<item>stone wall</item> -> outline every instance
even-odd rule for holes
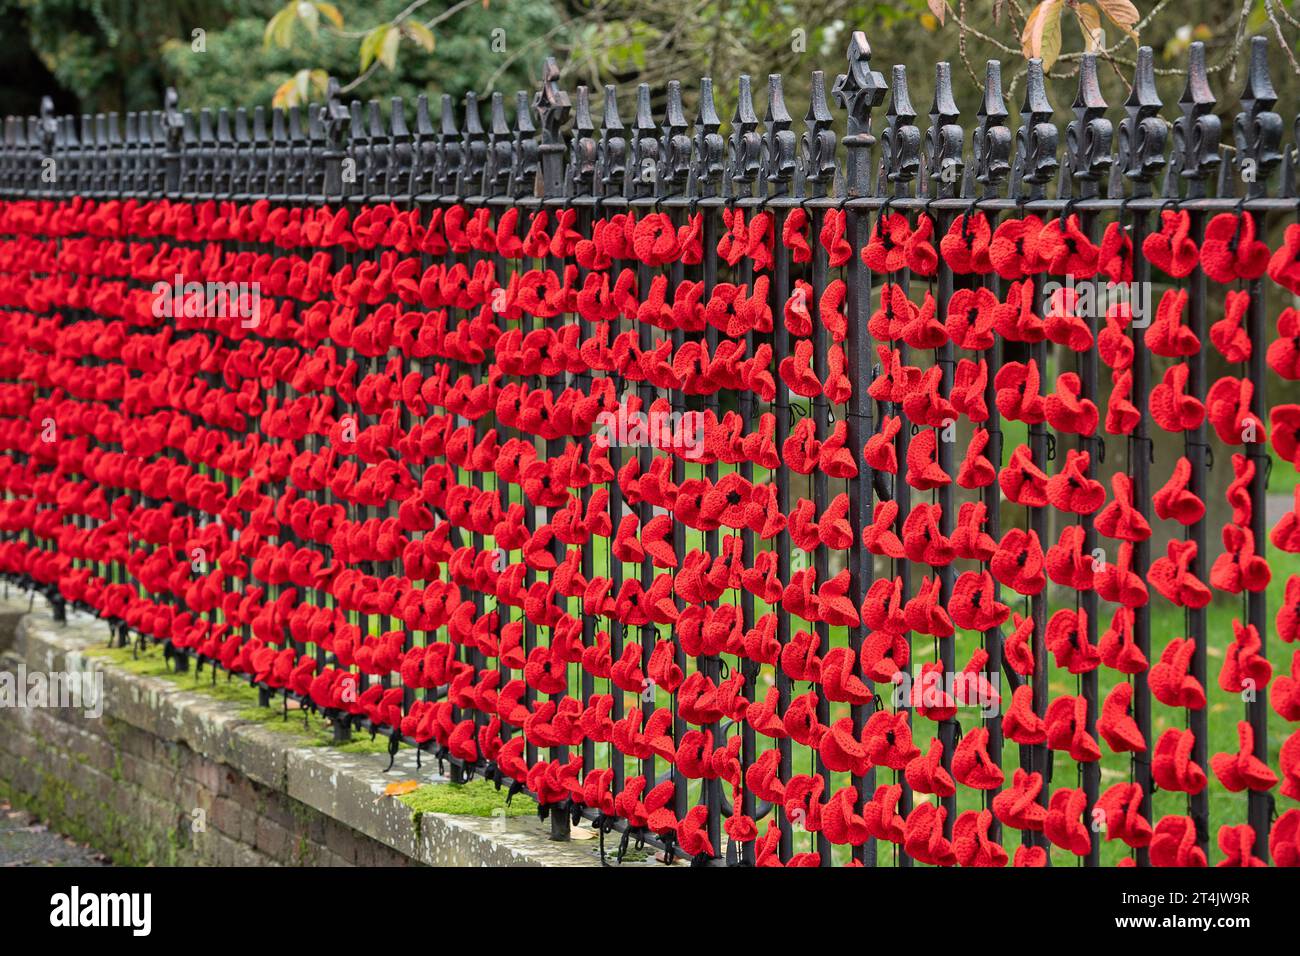
[[[163,675],[147,661],[132,660],[125,650],[106,655],[108,628],[91,618],[70,613],[68,625],[55,625],[40,598],[29,615],[26,599],[0,602],[0,672],[100,672],[103,676],[103,713],[97,716],[72,708],[0,706],[0,797],[41,816],[61,831],[93,845],[118,863],[169,865],[599,865],[594,842],[553,843],[524,796],[506,810],[503,797],[480,782],[477,802],[500,800],[501,806],[476,807],[474,816],[411,809],[439,805],[442,795],[463,803],[463,792],[438,775],[430,758],[418,769],[413,751],[403,747],[391,772],[384,742],[361,741],[340,749],[327,745],[308,715],[257,708],[253,689],[202,675]],[[420,781],[419,800],[383,797],[385,786],[400,779]]]

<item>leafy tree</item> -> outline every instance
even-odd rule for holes
[[[193,29],[215,30],[235,16],[256,16],[263,13],[267,4],[241,0],[29,0],[0,0],[0,18],[26,39],[28,45],[55,81],[79,101],[81,111],[90,112],[158,107],[167,77],[160,56],[160,45],[169,38],[190,37]]]
[[[468,90],[486,91],[488,78],[495,77],[496,89],[531,88],[545,50],[523,50],[530,38],[551,33],[562,21],[555,8],[545,0],[491,4],[483,0],[420,3],[409,0],[376,0],[372,2],[296,2],[273,5],[271,16],[239,18],[215,35],[208,35],[208,54],[194,54],[187,43],[167,43],[163,55],[187,103],[226,103],[232,88],[248,90],[243,102],[286,105],[323,95],[326,76],[339,77],[344,94],[363,98],[412,97],[421,92],[448,92],[458,99]]]

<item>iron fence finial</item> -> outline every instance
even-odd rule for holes
[[[1025,98],[1021,110],[1021,124],[1016,137],[1017,148],[1015,162],[1012,169],[1012,191],[1017,198],[1039,199],[1045,195],[1045,187],[1060,167],[1057,159],[1058,131],[1053,122],[1054,111],[1047,96],[1043,64],[1041,58],[1031,58],[1028,64]],[[1026,184],[1030,187],[1027,194],[1022,190]]]
[[[1142,46],[1138,51],[1133,85],[1125,105],[1126,116],[1120,125],[1118,163],[1124,176],[1134,182],[1134,195],[1145,195],[1150,193],[1149,183],[1166,163],[1165,150],[1168,134],[1166,125],[1159,115],[1162,104],[1155,86],[1153,50],[1150,46]]]
[[[564,168],[566,149],[562,128],[568,121],[571,111],[570,95],[558,85],[561,73],[555,57],[548,57],[543,66],[541,86],[534,97],[534,106],[537,111],[540,128],[539,153],[542,195],[549,196],[562,195],[564,190]]]
[[[510,194],[515,198],[535,194],[537,186],[537,177],[539,162],[539,147],[536,128],[533,123],[529,96],[524,90],[516,91],[516,108],[512,160]]]
[[[950,63],[941,62],[936,65],[935,97],[929,114],[931,123],[927,131],[926,142],[928,150],[928,177],[935,185],[935,195],[946,198],[959,194],[961,190],[961,177],[963,169],[964,130],[957,122],[961,115],[953,95]]]
[[[806,186],[811,188],[811,196],[825,196],[834,184],[837,167],[835,156],[836,152],[836,134],[833,128],[834,117],[827,102],[824,71],[817,70],[812,72],[810,80],[810,102],[805,118],[805,132],[801,139],[801,151],[802,178]]]
[[[458,195],[467,196],[481,189],[487,158],[487,144],[486,133],[483,128],[477,94],[469,90],[464,97],[464,121],[461,148],[460,167],[458,171],[459,179],[456,191]]]
[[[762,147],[762,141],[757,132],[758,118],[753,107],[751,80],[747,74],[742,74],[738,80],[738,97],[731,127],[731,134],[728,144],[727,179],[727,196],[735,198],[753,195],[754,182],[759,172]]]
[[[905,66],[897,64],[892,67],[890,89],[890,104],[886,113],[886,126],[881,135],[883,176],[878,181],[887,181],[894,185],[896,195],[903,195],[919,171],[921,138],[919,129],[915,126],[916,112],[911,103]]]
[[[712,77],[703,77],[700,81],[699,99],[694,127],[694,148],[693,152],[694,166],[694,194],[702,198],[709,198],[719,195],[724,167],[725,141],[720,134],[721,122],[716,110]]]
[[[1113,125],[1105,115],[1107,108],[1098,80],[1096,55],[1087,52],[1080,62],[1077,92],[1072,108],[1074,116],[1066,131],[1066,160],[1069,173],[1069,187],[1073,196],[1076,183],[1079,197],[1091,197],[1097,194],[1099,182],[1107,175],[1112,164],[1111,149],[1113,137]]]
[[[770,74],[768,80],[768,93],[766,111],[764,120],[765,134],[762,141],[761,160],[761,171],[767,186],[766,194],[784,193],[796,170],[797,137],[792,129],[793,121],[784,101],[783,79],[781,74]]]
[[[871,129],[871,110],[884,101],[885,85],[882,74],[870,68],[871,51],[864,32],[855,30],[850,40],[847,52],[848,72],[838,75],[832,90],[834,97],[847,112],[847,134],[844,139],[846,150],[846,195],[851,196],[866,196],[870,191],[870,151],[876,141]]]
[[[1282,160],[1281,143],[1283,124],[1281,116],[1272,110],[1278,99],[1268,69],[1268,40],[1261,35],[1251,38],[1249,66],[1244,89],[1240,97],[1242,109],[1234,119],[1235,160],[1238,174],[1246,185],[1246,193],[1250,198],[1267,194],[1267,182],[1273,170]]]
[[[567,191],[570,196],[591,195],[595,178],[597,155],[597,142],[594,134],[595,128],[590,109],[590,88],[580,84],[575,91],[574,119],[568,167]]]
[[[1180,178],[1188,180],[1188,198],[1204,195],[1206,178],[1220,164],[1219,144],[1221,125],[1219,117],[1213,113],[1216,99],[1209,85],[1204,43],[1197,40],[1189,46],[1187,80],[1179,104],[1182,115],[1174,126],[1174,150]]]
[[[610,84],[604,87],[602,122],[598,143],[597,167],[602,195],[610,196],[621,195],[624,190],[624,181],[626,174],[627,144],[617,102],[617,87]]]
[[[684,193],[689,182],[691,167],[692,138],[685,134],[688,127],[684,114],[680,81],[672,80],[667,84],[664,120],[661,129],[656,197],[662,198]]]

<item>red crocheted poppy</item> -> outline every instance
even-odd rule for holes
[[[1189,490],[1192,468],[1191,462],[1186,457],[1180,457],[1176,463],[1170,478],[1153,496],[1153,503],[1156,515],[1163,520],[1172,519],[1185,526],[1192,525],[1201,519],[1205,512],[1205,503]]]
[[[1228,290],[1225,299],[1225,316],[1210,327],[1209,336],[1212,343],[1227,361],[1236,363],[1247,362],[1251,354],[1252,344],[1249,335],[1242,324],[1250,304],[1250,293],[1244,290]]]
[[[994,342],[993,330],[994,312],[999,303],[997,296],[988,288],[981,287],[974,289],[958,289],[950,296],[945,324],[948,334],[957,347],[975,351],[990,349]]]
[[[800,207],[795,207],[787,214],[782,230],[782,244],[790,251],[793,263],[805,263],[811,261],[812,255],[807,233],[808,223],[807,211]]]
[[[979,273],[986,274],[994,269],[989,257],[992,232],[987,216],[982,212],[976,211],[969,214],[964,214],[953,221],[940,243],[940,252],[950,269],[957,274]]]
[[[1194,429],[1199,426],[1204,417],[1204,405],[1194,396],[1187,394],[1187,387],[1190,375],[1190,367],[1183,363],[1176,363],[1167,369],[1161,381],[1152,390],[1150,397],[1150,410],[1153,421],[1166,431],[1182,432]]]
[[[1040,592],[1046,584],[1043,552],[1036,534],[1031,530],[1012,528],[1004,536],[989,565],[990,571],[999,582],[1021,594],[1032,595]]]
[[[1030,343],[1043,341],[1047,335],[1043,321],[1035,312],[1037,305],[1034,281],[1012,281],[1007,291],[1006,299],[994,308],[993,325],[995,331],[1009,341]]]
[[[1038,248],[1040,256],[1046,261],[1048,272],[1059,275],[1071,275],[1082,280],[1096,275],[1099,249],[1084,232],[1077,213],[1056,218],[1046,224],[1038,237]]]
[[[1004,220],[994,231],[989,250],[990,261],[997,272],[1004,279],[1017,280],[1042,271],[1046,266],[1042,253],[1042,234],[1044,227],[1042,220],[1033,214],[1021,218]]]
[[[874,272],[893,273],[909,267],[909,249],[913,236],[913,231],[905,214],[897,212],[882,212],[876,222],[869,240],[862,250],[861,255],[863,263]]]
[[[1198,263],[1200,254],[1195,241],[1190,238],[1191,218],[1188,210],[1161,210],[1161,229],[1147,235],[1143,242],[1143,255],[1155,267],[1174,278],[1187,277]]]
[[[1117,684],[1105,698],[1098,721],[1098,733],[1113,753],[1146,752],[1147,744],[1132,714],[1132,704],[1133,688],[1129,682],[1122,682]]]
[[[1144,340],[1147,348],[1157,355],[1178,358],[1196,354],[1200,349],[1200,341],[1194,332],[1184,324],[1184,313],[1188,299],[1188,291],[1181,289],[1170,289],[1163,294],[1158,305],[1155,318],[1145,332]]]
[[[1201,265],[1207,277],[1215,282],[1226,283],[1239,279],[1249,280],[1262,276],[1269,263],[1271,253],[1267,246],[1256,238],[1254,218],[1249,211],[1239,214],[1221,213],[1213,217],[1206,226],[1205,238],[1201,245]]]
[[[1151,668],[1149,680],[1153,695],[1161,702],[1173,707],[1184,707],[1190,709],[1202,709],[1205,704],[1205,692],[1199,681],[1190,672],[1191,664],[1195,649],[1195,641],[1191,639],[1173,638],[1165,648],[1158,662]]]
[[[1046,419],[1045,404],[1040,389],[1039,369],[1035,360],[1031,359],[1028,363],[1010,362],[1003,365],[994,376],[995,394],[995,403],[1003,418],[1033,424],[1042,423]]]

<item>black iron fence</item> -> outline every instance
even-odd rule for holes
[[[905,67],[877,73],[860,32],[837,79],[811,74],[807,117],[796,124],[772,75],[761,119],[745,76],[729,123],[717,115],[709,78],[688,121],[675,83],[658,118],[642,85],[625,122],[614,89],[565,91],[553,62],[533,98],[379,104],[184,111],[174,97],[149,114],[6,117],[0,171],[6,573],[166,646],[177,667],[220,667],[328,715],[340,736],[360,728],[436,754],[458,780],[482,774],[537,798],[559,840],[582,818],[697,864],[1002,864],[1019,829],[1017,864],[1257,860],[1288,839],[1273,794],[1300,798],[1295,711],[1258,668],[1297,634],[1271,612],[1254,560],[1267,554],[1268,445],[1293,458],[1293,361],[1267,359],[1271,322],[1293,288],[1290,233],[1266,274],[1251,242],[1297,210],[1295,161],[1257,37],[1231,132],[1223,129],[1198,43],[1172,121],[1156,94],[1151,49],[1141,48],[1129,98],[1118,110],[1102,101],[1094,58],[1082,60],[1072,121],[1058,129],[1037,60],[1014,115],[992,60],[972,130],[956,109],[948,63],[939,63],[928,114],[914,108]],[[1237,447],[1228,571],[1212,573],[1208,475]],[[230,284],[248,322],[212,315],[213,291],[156,291],[172,276]],[[609,431],[649,409],[678,427],[674,442]],[[1244,637],[1212,623],[1211,591],[1242,594]],[[1236,720],[1216,734],[1206,696],[1239,710],[1250,734],[1238,753]],[[1209,321],[1224,309],[1210,281],[1244,295],[1220,337]],[[201,304],[195,317],[147,312],[160,297]],[[1177,456],[1158,457],[1152,429],[1182,432]],[[1210,383],[1211,342],[1238,373]],[[1152,555],[1152,526],[1175,528],[1168,553]],[[1212,822],[1209,796],[1246,791]],[[1221,654],[1235,669],[1209,680]]]

